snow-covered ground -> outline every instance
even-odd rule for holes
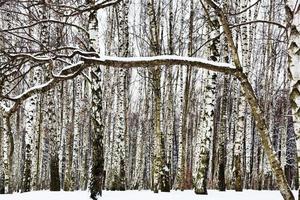
[[[211,190],[208,195],[203,196],[195,195],[193,191],[173,191],[170,193],[163,193],[155,194],[150,191],[126,191],[122,192],[118,191],[103,191],[103,197],[100,199],[107,200],[283,200],[279,192],[280,191],[263,191],[245,190],[244,192],[240,192],[230,191],[222,192]],[[62,192],[36,191],[35,192],[21,193],[8,194],[4,195],[0,195],[0,200],[90,200],[88,191]],[[296,191],[293,192],[296,194]]]

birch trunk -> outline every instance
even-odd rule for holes
[[[190,101],[190,88],[191,82],[192,70],[191,66],[187,66],[186,69],[185,83],[184,92],[183,107],[182,120],[182,132],[181,130],[182,138],[182,156],[181,161],[182,159],[181,168],[182,171],[181,176],[181,180],[180,189],[183,191],[187,186],[188,185],[187,180],[187,173],[186,173],[188,168],[187,163],[187,149],[188,129],[188,117]],[[192,54],[193,48],[193,44],[194,14],[194,2],[195,1],[191,0],[190,4],[189,29],[189,34],[188,53],[190,57]]]
[[[300,69],[299,65],[300,61],[300,3],[295,0],[287,0],[286,5],[286,15],[288,35],[288,53],[289,77],[291,82],[290,85],[290,98],[293,117],[294,128],[296,136],[297,154],[298,179],[300,183]],[[300,199],[300,186],[298,189],[298,199]]]
[[[9,119],[7,116],[3,116],[3,130],[2,134],[3,138],[2,140],[3,156],[3,176],[2,174],[4,185],[4,194],[10,193],[10,181],[9,162],[9,136],[11,133],[10,134],[8,123],[9,123]]]
[[[72,101],[70,100],[71,98],[67,96],[66,103],[66,108],[64,116],[68,116],[70,117],[66,117],[65,127],[66,137],[66,159],[65,164],[66,162],[66,167],[64,181],[64,189],[65,191],[69,191],[73,189],[72,176],[73,153],[74,136],[74,132],[75,114],[75,85],[74,87],[75,82],[73,79],[72,84],[72,85],[67,82],[67,86],[71,85],[70,90],[68,88],[70,87],[66,87],[66,91],[69,92],[72,91]]]
[[[244,138],[245,132],[245,124],[246,118],[245,120],[246,110],[246,101],[244,92],[240,87],[240,92],[239,96],[240,96],[238,103],[238,121],[236,131],[235,152],[234,160],[235,166],[235,190],[237,191],[241,191],[243,190],[243,186],[242,157],[243,148],[242,146]],[[248,57],[248,27],[249,26],[245,25],[241,27],[241,44],[242,52],[241,50],[242,65],[245,73],[247,73]],[[247,7],[248,3],[248,0],[242,0],[241,5],[241,10],[243,10]],[[243,12],[241,22],[242,23],[246,22],[248,17],[247,12]]]
[[[213,117],[215,101],[216,89],[216,77],[217,77],[216,73],[215,73],[208,71],[206,77],[206,89],[204,92],[205,97],[203,100],[205,105],[203,118],[201,124],[201,129],[197,131],[203,131],[200,135],[201,139],[200,148],[199,163],[199,167],[197,173],[197,174],[194,185],[196,194],[207,194],[207,186],[208,168],[209,160],[210,142],[212,137],[213,127]]]
[[[25,137],[25,157],[24,182],[24,192],[26,192],[30,191],[36,180],[35,177],[36,175],[34,170],[36,165],[35,158],[36,160],[35,151],[35,145],[36,147],[35,140],[35,133],[36,116],[35,118],[37,103],[37,95],[33,95],[35,96],[30,97],[25,104],[25,113],[26,119],[25,132],[26,130]],[[33,86],[37,84],[38,82],[38,75],[36,70],[34,70],[34,74],[31,81]]]
[[[203,118],[201,122],[202,124],[202,128],[200,149],[199,162],[199,166],[196,178],[194,185],[195,185],[195,194],[207,194],[207,184],[209,164],[210,152],[210,147],[212,139],[213,130],[214,122],[213,124],[214,115],[214,111],[216,95],[216,84],[217,74],[214,72],[207,71],[206,80],[206,87],[204,93],[205,98],[204,99],[204,113]],[[220,61],[220,37],[216,37],[219,35],[220,27],[217,16],[211,17],[211,22],[210,27],[207,27],[207,34],[210,34],[208,39],[213,38],[209,45],[208,54],[210,59],[214,61]],[[209,32],[214,26],[216,30]]]
[[[81,117],[80,115],[81,111],[81,107],[80,103],[81,99],[81,85],[82,81],[80,77],[76,77],[73,81],[73,105],[74,109],[73,114],[74,116],[72,118],[74,117],[73,122],[73,129],[71,135],[71,140],[74,143],[70,145],[73,147],[72,152],[72,157],[70,161],[71,168],[71,176],[70,189],[72,190],[76,190],[78,189],[80,173],[83,172],[79,169],[80,165],[80,148],[80,141],[81,143],[80,134],[80,126],[81,128],[80,121]]]
[[[117,190],[125,190],[126,186],[125,159],[125,139],[126,125],[125,121],[126,111],[126,106],[125,108],[126,103],[125,86],[126,82],[127,70],[120,67],[119,71],[118,100],[118,114],[117,112],[118,117],[117,124],[118,122],[117,129],[116,139],[117,145],[117,155],[120,159],[117,159],[118,164],[116,165],[117,169],[114,178],[113,188]],[[122,9],[118,7],[118,15],[120,19],[119,26],[120,26],[119,45],[119,54],[123,57],[127,57],[129,53],[129,35],[128,18],[129,0],[123,0],[121,6],[122,4]]]
[[[178,161],[177,172],[175,182],[175,189],[181,189],[181,184],[183,181],[184,177],[183,172],[184,174],[184,161],[185,147],[184,149],[185,143],[184,138],[182,130],[183,130],[183,122],[184,118],[183,113],[184,104],[183,106],[184,93],[184,89],[183,72],[184,68],[182,67],[178,67],[179,75],[180,78],[179,79],[180,82],[179,87],[179,111],[179,125],[178,144]]]
[[[48,106],[47,109],[47,113],[46,117],[49,124],[48,127],[48,132],[50,136],[50,143],[49,141],[50,147],[50,191],[60,191],[60,187],[59,168],[59,153],[58,155],[59,149],[59,138],[57,134],[58,134],[56,128],[56,118],[57,116],[55,112],[54,93],[54,89],[52,89],[52,90],[48,92],[47,99]]]
[[[228,78],[225,74],[223,84],[223,90],[221,98],[221,121],[218,142],[218,151],[219,159],[218,164],[219,162],[218,171],[218,187],[220,191],[226,191],[225,175],[225,171],[226,165],[225,167],[226,162],[225,151],[225,138],[227,130],[227,114],[228,116],[227,110],[227,106],[228,100],[227,102],[228,88]]]
[[[161,93],[161,66],[157,66],[151,71],[153,80],[154,100],[155,104],[154,111],[154,153],[153,176],[153,185],[152,189],[157,194],[160,188],[163,191],[170,191],[169,180],[168,172],[169,170],[166,164],[165,151],[164,139],[164,135],[161,129],[161,100],[162,102]],[[154,0],[147,0],[147,13],[150,19],[150,39],[151,37],[150,44],[150,49],[151,55],[159,55],[161,48],[159,42],[160,35],[159,18],[158,14],[161,12],[160,7],[161,3],[159,0],[157,3],[159,12],[156,12],[156,4]]]
[[[173,67],[169,67],[167,70],[166,80],[167,82],[167,105],[166,113],[167,111],[166,117],[167,115],[166,124],[167,122],[166,129],[166,139],[167,137],[166,145],[167,153],[166,151],[167,159],[167,166],[169,170],[169,175],[170,187],[171,189],[174,182],[173,177],[174,172],[173,155],[173,142],[174,138],[173,136],[174,128],[173,130],[174,125],[173,123],[174,109],[173,104],[174,100],[173,83]],[[174,46],[173,42],[174,38],[174,27],[173,23],[174,17],[173,4],[173,0],[170,0],[169,5],[169,34],[168,46],[170,55],[174,54]]]
[[[12,135],[10,128],[10,117],[12,116],[8,116],[5,112],[10,105],[10,102],[4,99],[0,99],[0,113],[2,113],[3,126],[1,127],[2,129],[2,143],[1,145],[2,149],[0,157],[0,164],[2,164],[0,167],[1,172],[0,176],[2,176],[3,188],[0,188],[1,191],[2,189],[4,194],[11,193],[12,193],[12,187],[11,183],[12,179],[11,175],[12,163],[12,157],[13,143],[11,143]],[[5,70],[6,69],[1,67],[0,69],[1,75],[0,79],[1,83],[0,90],[4,94],[8,93],[9,91],[10,86],[6,76]],[[12,17],[11,13],[8,13],[3,16],[3,22],[7,22],[2,25],[3,28],[8,28],[8,29],[12,27]],[[4,37],[4,39],[12,42],[13,45],[13,39],[11,35]],[[5,7],[9,7],[13,6],[10,1]],[[0,58],[3,62],[2,58]]]
[[[51,88],[47,93],[47,96],[46,101],[48,106],[46,108],[46,118],[48,125],[46,131],[47,131],[49,135],[50,157],[50,191],[60,191],[60,187],[59,166],[59,140],[58,133],[56,128],[57,124],[57,116],[55,108],[55,88]],[[44,24],[42,28],[41,37],[42,37],[43,49],[48,45],[49,45],[49,37],[48,33],[49,29],[48,24]],[[52,70],[52,66],[48,65],[46,65],[47,69],[45,71],[45,81],[47,81],[51,79]],[[45,8],[44,7],[42,11],[43,19],[47,19],[47,12]]]
[[[133,188],[136,189],[141,190],[143,185],[143,181],[144,161],[144,146],[145,136],[144,138],[145,129],[143,125],[146,121],[146,113],[143,113],[139,122],[137,133],[136,149],[135,174]],[[142,88],[143,86],[141,83],[139,90],[139,94],[143,94]],[[142,104],[143,103],[139,104],[139,110],[142,110]],[[144,99],[147,98],[146,95]]]
[[[103,144],[104,132],[102,104],[102,100],[103,96],[102,91],[102,74],[100,66],[95,67],[91,73],[92,77],[92,121],[93,125],[94,135],[92,142],[92,166],[91,171],[90,192],[90,196],[93,200],[97,200],[99,196],[102,196],[102,191],[104,180],[104,151]],[[97,12],[90,12],[89,19],[89,35],[90,51],[94,51],[98,52],[99,50],[98,27]]]

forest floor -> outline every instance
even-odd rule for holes
[[[264,191],[244,190],[244,192],[237,192],[229,190],[225,192],[221,192],[214,190],[208,190],[209,194],[204,196],[196,195],[193,191],[189,190],[184,192],[178,191],[173,191],[169,193],[161,193],[155,194],[150,191],[122,191],[124,192],[116,191],[103,191],[103,196],[99,199],[108,200],[120,200],[118,199],[127,200],[184,200],[182,199],[189,200],[246,200],[283,200],[279,192],[280,191]],[[35,191],[36,192],[19,193],[0,195],[0,200],[90,200],[88,191],[63,192]],[[296,191],[293,193],[296,194]]]

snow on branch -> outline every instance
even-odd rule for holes
[[[53,76],[55,77],[51,79],[47,82],[43,84],[36,86],[33,87],[27,90],[18,96],[12,97],[10,99],[15,101],[24,100],[33,95],[39,92],[44,92],[50,89],[51,89],[52,85],[58,81],[60,80],[73,78],[80,71],[84,69],[83,66],[84,62],[82,61],[81,61],[77,63],[66,67],[61,70],[59,74]]]
[[[48,62],[52,60],[53,58],[45,56],[38,56],[27,53],[19,53],[15,54],[5,54],[11,58],[27,58],[34,61],[39,62]]]
[[[79,61],[79,62],[72,65],[66,67],[62,69],[59,73],[54,76],[50,80],[45,83],[32,87],[20,94],[16,96],[12,97],[8,97],[9,100],[14,101],[14,103],[11,108],[7,111],[9,116],[10,115],[15,112],[20,104],[27,99],[33,95],[38,93],[42,93],[46,92],[55,86],[58,82],[76,77],[85,67],[85,63],[83,61]]]
[[[0,101],[0,113],[2,113],[9,112],[10,108],[11,107],[6,106],[4,102],[2,101]]]
[[[161,55],[163,56],[145,57],[112,57],[108,56],[98,57],[81,57],[81,61],[71,65],[64,67],[59,73],[55,74],[52,71],[52,79],[51,79],[45,83],[35,86],[16,96],[12,97],[7,97],[7,99],[14,102],[13,106],[9,110],[9,115],[16,111],[19,105],[25,100],[33,95],[38,93],[42,93],[46,92],[55,86],[58,82],[76,77],[78,75],[86,68],[91,67],[96,67],[101,65],[106,66],[112,67],[135,68],[140,67],[147,68],[151,68],[157,66],[164,65],[168,66],[177,65],[182,65],[191,66],[223,73],[235,75],[238,70],[232,64],[215,62],[200,58],[188,57],[169,55]]]
[[[95,64],[108,66],[113,67],[134,68],[141,67],[145,68],[149,67],[153,67],[161,65],[165,65],[169,66],[174,65],[182,65],[193,66],[199,68],[201,68],[218,72],[221,72],[229,74],[234,74],[236,71],[235,67],[232,64],[216,62],[201,58],[189,57],[170,55],[161,55],[163,56],[143,57],[119,57],[103,56],[98,58],[94,57],[82,57],[86,64]]]

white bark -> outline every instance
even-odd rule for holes
[[[217,73],[210,71],[206,71],[207,75],[205,76],[206,80],[206,85],[204,93],[204,113],[202,121],[202,128],[201,139],[199,168],[197,174],[195,182],[195,194],[207,194],[207,181],[209,165],[211,163],[210,158],[211,157],[210,152],[210,148],[212,139],[214,122],[213,124],[214,114],[214,110],[216,98],[216,93],[217,93],[216,89]],[[211,17],[211,22],[215,29],[214,31],[211,31],[213,27],[206,27],[206,34],[208,34],[208,39],[212,39],[207,50],[207,55],[211,60],[216,61],[220,61],[220,37],[216,37],[220,34],[220,25],[217,16]]]
[[[290,83],[290,97],[293,116],[294,128],[296,136],[297,154],[298,178],[298,182],[300,179],[300,66],[299,68],[300,60],[300,10],[299,12],[300,6],[299,1],[295,0],[288,0],[286,6],[286,13],[288,25],[287,28],[288,28],[289,44],[288,42],[289,64],[289,73],[291,82]],[[300,187],[298,190],[298,194],[300,197]]]
[[[97,200],[99,196],[102,196],[102,191],[104,179],[104,149],[103,142],[104,134],[103,113],[102,109],[103,105],[103,99],[102,88],[103,84],[102,79],[102,72],[100,66],[95,66],[95,69],[91,72],[92,78],[92,113],[91,113],[93,125],[94,133],[92,144],[93,149],[92,154],[92,165],[91,172],[90,191],[91,195],[90,196],[93,200]],[[89,18],[89,46],[91,51],[99,52],[99,44],[98,27],[97,12],[91,12]]]
[[[238,191],[242,191],[243,187],[242,182],[242,162],[243,148],[242,143],[246,135],[245,130],[246,120],[245,115],[246,117],[246,101],[244,91],[240,88],[239,98],[238,105],[238,111],[236,131],[235,150],[235,158],[236,182],[235,189]],[[245,25],[241,27],[241,54],[243,70],[247,75],[247,69],[249,64],[248,51],[248,25]],[[243,10],[247,7],[248,3],[248,0],[242,0],[241,5],[241,10]],[[247,21],[247,12],[243,12],[242,14],[241,23],[243,23]],[[236,86],[239,87],[238,83]]]
[[[81,110],[82,112],[81,103],[81,90],[82,86],[81,85],[82,81],[81,77],[78,77],[74,80],[73,85],[74,83],[75,96],[72,98],[75,98],[74,103],[75,101],[74,115],[75,113],[74,126],[74,130],[72,130],[74,135],[73,140],[73,156],[72,171],[71,173],[74,179],[74,186],[78,185],[79,184],[78,180],[79,180],[80,175],[83,171],[78,168],[82,165],[80,165],[80,145],[79,147],[80,139],[80,131],[81,125],[80,121],[81,121],[83,116],[82,115]]]
[[[178,116],[179,120],[178,131],[179,129],[178,138],[178,156],[177,173],[175,183],[175,189],[180,189],[184,172],[182,168],[184,160],[182,159],[185,152],[183,152],[183,131],[182,133],[183,127],[182,129],[183,123],[183,108],[184,90],[183,72],[184,68],[182,67],[178,67],[179,73],[179,96],[179,100],[178,104],[179,110]]]
[[[209,158],[210,144],[211,144],[213,129],[213,116],[215,103],[216,89],[216,73],[211,72],[207,70],[206,81],[206,89],[204,92],[205,97],[203,101],[205,106],[204,109],[204,113],[203,118],[201,124],[202,128],[200,129],[201,131],[201,140],[200,151],[199,166],[196,179],[194,185],[195,183],[195,192],[198,194],[207,194],[207,190],[206,186],[207,182],[207,178]]]
[[[136,149],[135,173],[134,180],[134,185],[133,183],[134,189],[136,189],[141,190],[143,185],[142,186],[143,181],[144,163],[144,144],[145,136],[144,138],[145,133],[145,129],[146,130],[144,125],[146,122],[147,118],[147,114],[145,113],[143,113],[140,120],[139,119],[138,126],[137,134]],[[143,93],[143,89],[142,91],[143,86],[142,83],[139,87],[139,94],[142,95]],[[141,102],[139,105],[139,111],[141,111],[143,106],[143,105]],[[142,98],[141,100],[143,100],[148,97],[144,97],[146,98]]]
[[[25,104],[25,117],[26,115],[25,124],[25,146],[26,150],[25,155],[25,161],[24,180],[25,191],[30,191],[32,187],[36,187],[36,169],[37,171],[36,164],[36,139],[36,123],[37,123],[36,119],[37,105],[38,96],[37,94],[32,96],[28,99],[27,100]],[[40,83],[41,74],[39,68],[33,71],[33,76],[31,81],[32,85],[36,85]]]
[[[9,171],[9,134],[11,134],[9,131],[8,122],[7,117],[4,116],[3,121],[3,137],[2,141],[3,153],[3,170],[4,176],[3,174],[4,182],[4,192],[5,194],[9,193],[10,176]]]

